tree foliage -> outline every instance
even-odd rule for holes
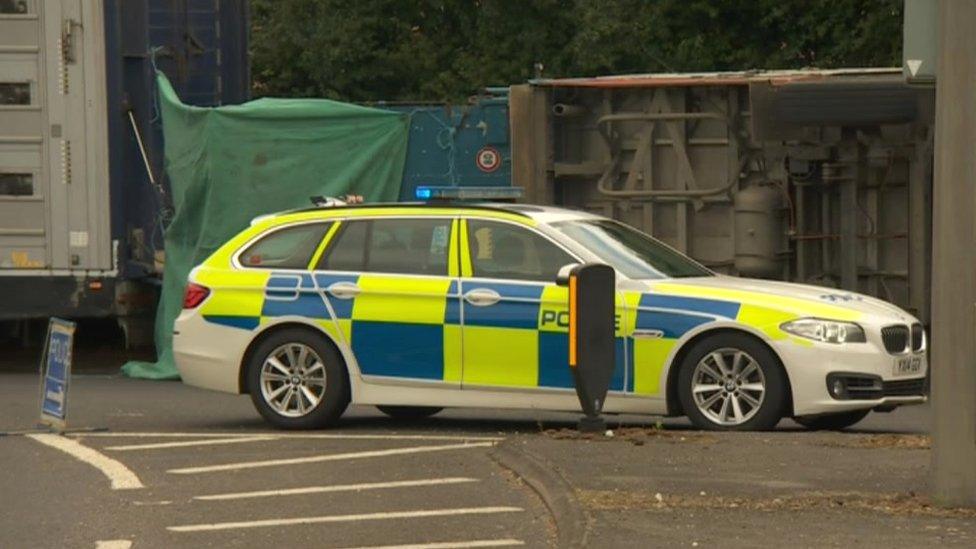
[[[900,65],[902,0],[252,0],[252,67],[255,96],[318,96],[351,101],[420,101],[459,100],[486,86],[523,82],[533,77],[535,63],[542,63],[545,77],[654,72],[886,66]]]

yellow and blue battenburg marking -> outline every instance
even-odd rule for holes
[[[201,307],[201,312],[207,321],[226,326],[248,330],[252,330],[259,325],[264,298],[263,291],[268,282],[270,273],[255,271],[237,271],[202,269],[194,276],[197,282],[211,288],[217,288],[221,290],[212,293]]]
[[[364,375],[430,380],[477,386],[572,389],[574,383],[569,366],[568,290],[564,287],[533,283],[469,280],[446,277],[408,277],[397,275],[270,272],[250,293],[259,295],[260,305],[240,294],[236,302],[239,311],[252,310],[252,315],[226,314],[228,304],[206,303],[203,311],[205,320],[230,327],[251,330],[271,319],[285,315],[312,319],[338,342],[349,346]],[[618,293],[616,329],[616,362],[610,390],[649,395],[661,394],[660,375],[677,341],[696,327],[720,318],[735,319],[740,315],[741,305],[733,301],[632,292]],[[463,293],[475,288],[495,291],[501,298],[489,306],[475,306],[462,300]],[[336,283],[355,283],[362,292],[345,300],[331,295],[326,290]],[[631,337],[635,330],[657,332],[661,337]]]
[[[420,379],[444,380],[444,322],[450,280],[446,278],[410,278],[394,275],[364,275],[360,276],[357,283],[363,292],[352,300],[351,323],[351,347],[363,374]]]
[[[702,325],[720,318],[735,319],[739,313],[741,304],[729,301],[665,295],[650,293],[627,292],[624,296],[626,313],[624,321],[634,325],[625,327],[625,332],[629,334],[636,330],[655,331],[661,335],[656,338],[630,338],[631,345],[628,358],[628,392],[646,395],[656,395],[662,393],[661,374],[678,341],[688,332]]]
[[[489,289],[499,294],[500,300],[494,305],[481,307],[463,303],[463,383],[470,385],[517,387],[571,388],[575,385],[568,364],[568,330],[567,293],[565,288],[548,285],[501,282],[462,281],[463,293],[471,289]],[[614,389],[623,390],[624,359],[618,360]]]
[[[448,269],[445,277],[237,269],[229,268],[234,253],[268,228],[312,220],[326,222],[337,218],[308,263],[315,266],[346,217],[403,216],[404,208],[299,211],[258,221],[227,242],[194,271],[193,280],[214,290],[199,310],[207,321],[232,328],[251,331],[282,317],[298,317],[314,323],[355,356],[362,374],[446,382],[457,385],[532,388],[572,388],[574,384],[569,366],[568,289],[545,283],[474,280],[468,238],[464,207],[424,207],[424,215],[453,217],[448,246]],[[661,377],[678,342],[706,324],[727,319],[749,327],[775,340],[790,339],[794,344],[810,346],[814,343],[789,335],[778,326],[803,315],[856,322],[860,313],[828,303],[816,303],[784,296],[774,298],[746,290],[698,286],[673,280],[654,283],[652,292],[621,291],[617,294],[616,335],[616,363],[610,390],[645,395],[662,395]],[[531,226],[538,222],[516,213],[478,209],[477,216]],[[461,299],[465,292],[479,288],[492,290],[500,296],[497,303],[478,306]],[[361,292],[343,299],[326,290],[338,283],[356,284]]]

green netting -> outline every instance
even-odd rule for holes
[[[240,105],[204,108],[182,104],[165,76],[157,72],[164,141],[165,168],[169,178],[175,212],[165,234],[165,264],[161,299],[156,318],[155,334],[158,362],[128,362],[122,372],[135,378],[172,379],[178,378],[171,351],[173,322],[181,309],[183,289],[190,270],[261,214],[309,205],[309,196],[360,194],[368,201],[394,201],[398,198],[408,140],[409,115],[320,99],[260,99]]]

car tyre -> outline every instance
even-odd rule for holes
[[[708,336],[695,343],[685,355],[679,367],[677,383],[678,395],[683,411],[696,427],[708,430],[747,431],[773,429],[782,418],[789,402],[788,380],[777,356],[758,339],[743,333],[723,332]]]
[[[246,367],[246,382],[253,404],[264,419],[279,429],[302,430],[321,428],[333,425],[344,412],[350,401],[348,375],[343,358],[325,337],[308,329],[286,328],[272,334],[260,342],[250,355]],[[283,402],[287,394],[291,394],[287,402]]]
[[[842,430],[852,426],[864,419],[870,413],[870,409],[864,409],[845,412],[828,414],[816,416],[794,417],[793,420],[810,430]]]
[[[398,419],[410,420],[423,419],[435,415],[444,409],[441,407],[412,406],[377,406],[377,409],[390,417]]]

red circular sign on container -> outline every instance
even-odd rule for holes
[[[491,146],[485,146],[476,153],[476,164],[479,169],[484,172],[489,173],[496,171],[501,165],[502,160],[500,152],[495,148]]]

